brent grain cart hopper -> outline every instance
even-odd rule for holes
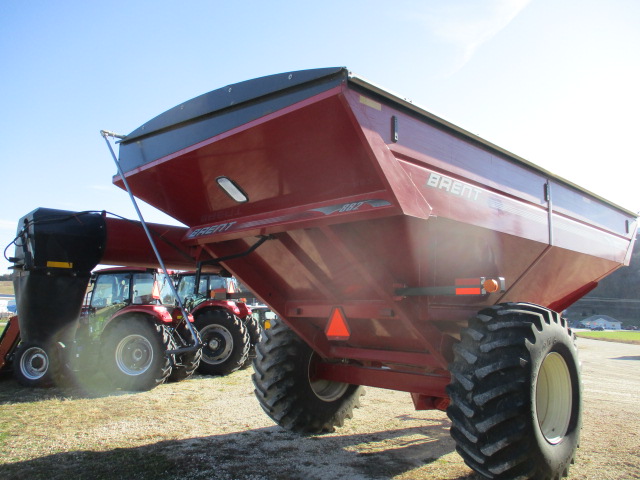
[[[348,72],[345,68],[328,68],[279,74],[227,86],[176,106],[133,131],[119,143],[119,161],[134,195],[188,225],[181,243],[196,260],[201,255],[226,259],[221,264],[275,311],[281,320],[265,333],[254,364],[256,395],[267,414],[283,427],[304,432],[321,432],[340,425],[357,402],[361,384],[410,392],[416,409],[445,409],[452,421],[451,433],[466,464],[488,478],[555,478],[566,473],[577,446],[581,420],[581,389],[577,354],[571,330],[559,313],[591,290],[607,275],[628,262],[637,226],[636,216]]]

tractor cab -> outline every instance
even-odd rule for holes
[[[142,314],[147,316],[160,324],[168,325],[177,324],[182,317],[174,302],[168,282],[169,278],[156,269],[151,269],[132,267],[116,267],[96,271],[92,274],[81,315],[79,327],[79,331],[94,340],[99,336],[107,325],[115,319],[130,314]]]
[[[89,303],[90,311],[95,311],[99,309],[115,305],[125,306],[130,305],[152,305],[173,304],[167,277],[153,269],[112,268],[95,272],[90,283],[92,287]]]
[[[238,281],[233,277],[225,274],[184,271],[174,275],[177,293],[183,301],[185,308],[192,314],[204,346],[202,360],[198,371],[203,374],[225,375],[250,364],[255,354],[255,345],[260,339],[261,327],[257,320],[253,317],[244,297],[252,295],[248,292],[242,292]]]
[[[204,298],[218,300],[227,300],[229,294],[233,294],[239,291],[239,286],[237,280],[232,277],[225,277],[218,274],[208,274],[204,273],[200,275],[198,286],[196,289],[197,274],[190,272],[183,272],[176,275],[177,283],[177,291],[181,298]]]

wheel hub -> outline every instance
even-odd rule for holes
[[[230,331],[221,325],[211,325],[201,329],[200,334],[206,347],[203,350],[202,360],[210,364],[218,364],[224,362],[231,354],[233,350],[234,341]]]
[[[553,352],[547,355],[541,365],[536,385],[535,401],[539,427],[546,440],[551,444],[557,444],[561,442],[568,430],[572,412],[573,396],[571,376],[564,358],[559,353]]]
[[[133,334],[122,339],[118,345],[115,354],[117,366],[123,373],[133,376],[140,375],[147,371],[151,365],[153,360],[153,348],[148,339],[141,335]]]
[[[49,367],[48,357],[45,351],[37,347],[33,347],[26,350],[21,359],[20,367],[24,376],[31,380],[37,380],[43,377],[46,373]]]
[[[141,349],[137,348],[130,354],[135,362],[139,362],[143,357],[144,353]]]
[[[331,402],[337,400],[342,397],[349,387],[349,384],[345,383],[322,379],[316,377],[315,372],[315,362],[317,361],[317,357],[315,353],[313,353],[310,358],[308,370],[309,380],[309,384],[314,394],[321,400],[325,402]]]

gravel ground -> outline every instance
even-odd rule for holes
[[[450,422],[442,411],[414,411],[409,394],[369,388],[352,420],[332,434],[304,437],[281,430],[264,414],[253,396],[249,369],[224,378],[196,377],[188,381],[159,387],[149,392],[85,398],[63,398],[46,392],[40,393],[43,413],[31,412],[21,421],[25,402],[2,401],[0,409],[14,409],[20,426],[0,424],[0,439],[4,435],[4,448],[0,455],[0,478],[122,478],[252,480],[282,479],[333,480],[423,479],[460,480],[478,479],[457,454],[449,433]],[[570,479],[609,480],[640,479],[640,426],[638,402],[640,389],[640,346],[580,339],[578,343],[583,364],[585,411],[582,441],[577,460],[570,473]],[[155,455],[164,459],[164,471],[144,473],[142,465]],[[129,460],[131,474],[109,473],[119,459]],[[0,388],[16,388],[12,380],[2,380]],[[78,410],[85,412],[86,422],[70,413]],[[39,440],[28,451],[23,448],[35,438]]]

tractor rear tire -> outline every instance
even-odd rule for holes
[[[236,316],[223,309],[207,310],[197,315],[195,325],[199,332],[203,344],[201,361],[198,369],[199,373],[207,375],[217,375],[221,376],[229,374],[241,368],[248,357],[250,342],[247,330],[242,321]]]
[[[174,355],[174,364],[168,379],[169,382],[177,382],[185,380],[193,376],[201,361],[202,355],[202,348],[200,347],[195,351]],[[201,345],[200,335],[195,331],[196,339],[186,325],[183,325],[174,331],[173,336],[179,335],[180,339],[172,338],[172,348],[178,348],[187,345]]]
[[[55,343],[49,346],[45,346],[39,343],[33,342],[23,342],[17,347],[13,361],[13,369],[14,377],[19,384],[28,387],[50,387],[59,380],[59,376],[61,364],[58,345]]]
[[[258,320],[252,316],[248,316],[244,321],[246,327],[250,338],[250,342],[253,347],[255,345],[259,342],[262,330],[262,328]]]
[[[455,357],[450,369],[452,380],[447,390],[452,402],[446,411],[452,422],[451,434],[456,443],[458,452],[469,467],[489,479],[514,479],[555,480],[567,475],[578,446],[581,426],[582,398],[580,368],[574,336],[565,320],[557,313],[537,305],[522,303],[507,303],[482,310],[461,333],[461,341],[454,348]]]
[[[313,380],[312,375],[314,360],[318,358],[314,351],[299,337],[282,322],[278,321],[273,323],[271,328],[264,330],[260,343],[256,347],[256,356],[252,378],[255,388],[255,394],[261,406],[268,416],[285,429],[301,433],[312,433],[333,432],[336,426],[342,427],[346,418],[352,418],[352,409],[359,406],[360,396],[364,394],[362,386],[324,380]]]
[[[149,390],[165,382],[171,372],[170,358],[165,354],[171,343],[171,338],[166,328],[162,325],[157,324],[151,319],[136,315],[118,319],[116,323],[109,326],[102,335],[101,364],[105,374],[110,382],[112,387],[130,391],[144,391]]]
[[[241,369],[245,369],[251,366],[252,363],[256,356],[256,346],[260,339],[262,328],[258,320],[252,316],[248,316],[244,321],[244,323],[248,331],[249,335],[250,343],[250,347],[247,359]]]

